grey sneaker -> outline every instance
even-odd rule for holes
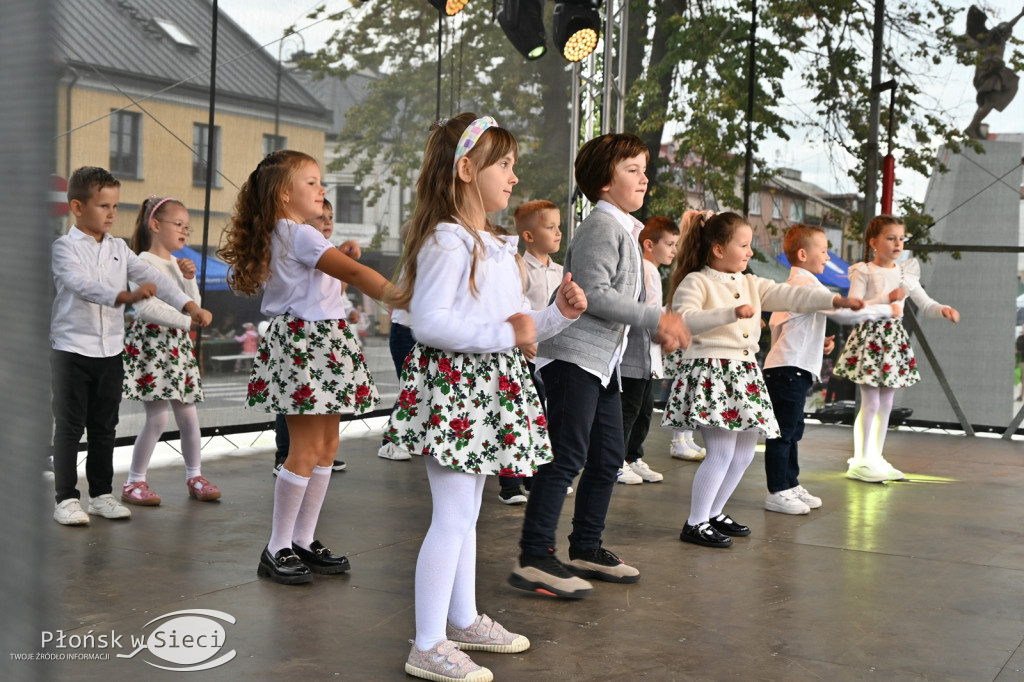
[[[53,516],[55,521],[63,525],[88,525],[90,521],[88,516],[82,509],[80,502],[77,498],[68,498],[56,504]]]
[[[491,671],[474,663],[468,655],[460,650],[454,642],[446,640],[427,651],[421,651],[413,644],[405,666],[405,671],[408,675],[437,682],[490,682],[494,679]]]
[[[524,636],[509,632],[501,625],[493,620],[485,614],[480,614],[474,622],[467,628],[459,628],[448,622],[446,628],[446,637],[464,650],[475,650],[502,653],[518,653],[529,648],[531,642]]]
[[[131,511],[114,498],[112,494],[104,494],[91,499],[88,508],[89,514],[102,516],[109,519],[131,518]]]

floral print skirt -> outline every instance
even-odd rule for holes
[[[681,376],[683,371],[683,367],[687,362],[684,358],[684,349],[678,349],[663,356],[663,370],[665,378],[673,378]]]
[[[702,427],[713,427],[739,431],[756,429],[769,438],[778,438],[780,434],[768,393],[763,381],[762,373],[756,362],[711,358],[698,358],[685,361],[672,387],[662,422],[664,428],[695,429]]]
[[[550,462],[552,457],[545,416],[524,357],[519,349],[500,353],[450,353],[417,343],[406,360],[401,375],[401,392],[384,439],[413,454],[434,456],[444,466],[469,473],[514,476],[532,476],[538,466]]]
[[[177,400],[183,403],[194,403],[203,401],[199,367],[188,331],[144,322],[136,318],[125,332],[125,349],[122,355],[124,367],[123,396],[128,399],[144,401]]]
[[[250,407],[277,414],[309,414],[316,415],[364,412],[379,403],[378,393],[352,330],[344,320],[306,321],[287,313],[273,318],[259,346],[249,383],[246,404]]]
[[[864,322],[858,325],[850,336],[832,373],[856,383],[879,387],[898,388],[910,387],[921,380],[908,334],[901,320],[897,318]]]

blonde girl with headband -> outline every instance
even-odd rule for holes
[[[852,332],[834,369],[834,374],[860,384],[861,406],[854,425],[854,451],[846,474],[848,478],[869,482],[904,479],[904,474],[884,459],[882,453],[895,390],[913,385],[920,380],[915,358],[902,320],[900,315],[891,319],[862,322]],[[901,219],[888,215],[880,215],[871,220],[865,233],[866,259],[872,250],[875,256],[871,261],[854,264],[849,269],[850,295],[862,297],[869,303],[893,303],[901,311],[907,295],[917,304],[922,316],[947,319],[956,324],[959,320],[959,311],[931,299],[920,286],[920,267],[915,258],[897,262],[904,248],[905,229]]]
[[[346,318],[338,280],[349,283],[379,300],[391,286],[385,278],[336,249],[316,227],[304,223],[308,217],[322,215],[324,195],[319,165],[311,156],[297,151],[283,150],[266,155],[241,187],[219,256],[232,267],[227,280],[232,290],[252,296],[263,289],[261,312],[272,319],[256,355],[248,387],[247,406],[274,414],[285,414],[290,438],[290,451],[275,481],[271,536],[259,559],[257,574],[282,584],[310,583],[313,573],[338,574],[350,569],[348,558],[335,554],[316,538],[316,525],[326,494],[339,443],[340,413],[363,413],[378,402],[377,392]]]
[[[145,411],[145,423],[135,442],[128,477],[122,488],[121,501],[132,505],[153,506],[161,504],[160,496],[150,489],[146,480],[148,467],[156,444],[166,427],[168,406],[173,411],[180,435],[181,451],[185,464],[187,493],[189,497],[204,501],[218,500],[222,492],[201,474],[201,439],[196,403],[203,400],[199,368],[190,336],[191,317],[155,297],[134,302],[135,318],[125,333],[123,396],[129,399],[142,401]],[[196,279],[196,265],[188,258],[174,258],[173,253],[184,247],[191,230],[188,211],[182,202],[170,197],[160,198],[151,195],[140,208],[130,246],[141,258],[172,281],[196,304],[200,304],[200,294]]]
[[[477,610],[475,593],[476,524],[487,474],[530,476],[551,457],[546,421],[522,351],[571,324],[587,307],[583,292],[565,275],[554,303],[541,311],[533,311],[525,294],[524,274],[517,251],[517,240],[488,221],[488,213],[505,209],[517,179],[513,171],[518,151],[516,139],[491,118],[464,113],[432,126],[417,186],[417,203],[406,244],[405,263],[395,304],[408,306],[417,343],[404,363],[401,394],[384,439],[409,452],[423,456],[433,501],[431,524],[420,550],[415,573],[415,639],[404,669],[409,675],[432,680],[492,680],[492,672],[473,663],[463,649],[515,654],[529,647],[528,638],[510,632]]]
[[[752,228],[736,213],[691,212],[684,214],[676,264],[670,279],[671,308],[682,316],[693,336],[690,346],[686,349],[664,413],[663,426],[701,430],[707,453],[694,476],[690,512],[679,539],[706,547],[731,547],[731,536],[749,536],[750,528],[735,521],[723,510],[754,456],[757,436],[779,437],[779,431],[762,375],[756,361],[762,309],[810,312],[837,307],[861,309],[865,302],[834,295],[826,290],[782,284],[744,273],[751,256]]]

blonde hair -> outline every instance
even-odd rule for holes
[[[291,150],[280,150],[267,155],[257,166],[242,186],[237,197],[234,214],[223,235],[224,245],[217,250],[218,257],[231,266],[227,278],[230,289],[248,295],[256,294],[270,275],[271,239],[278,219],[287,215],[283,194],[300,168],[309,163],[316,164],[316,160],[307,154]]]
[[[546,200],[533,200],[521,204],[515,211],[513,215],[513,221],[517,233],[521,238],[524,232],[535,228],[535,223],[541,215],[542,211],[551,210],[558,211],[557,205],[550,201]]]
[[[417,258],[422,247],[435,232],[437,224],[461,217],[466,203],[469,186],[453,172],[456,147],[462,134],[471,123],[478,118],[475,113],[465,112],[455,117],[434,125],[425,149],[423,162],[417,183],[417,204],[410,224],[397,292],[389,301],[394,307],[407,309],[413,295],[417,273]],[[515,157],[518,153],[518,145],[512,133],[498,127],[490,127],[484,131],[477,142],[465,155],[474,162],[474,181],[478,173],[511,153]],[[483,241],[476,229],[466,229],[475,241],[472,257],[469,278],[470,293],[475,296],[478,292],[475,281],[476,267],[484,249]],[[497,236],[508,236],[505,230],[488,222],[482,228]],[[480,201],[479,188],[474,186]],[[520,272],[525,269],[520,261]]]

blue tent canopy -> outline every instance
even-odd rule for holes
[[[228,290],[227,277],[229,267],[226,263],[215,258],[210,258],[206,266],[206,291],[223,291]],[[196,264],[196,274],[197,282],[201,275],[204,257],[201,253],[186,245],[181,249],[172,253],[175,258],[188,258]]]
[[[826,263],[824,271],[821,275],[817,275],[818,280],[827,286],[836,288],[844,292],[848,291],[850,284],[848,274],[849,264],[829,250],[830,261]],[[783,253],[776,257],[779,262],[788,267],[790,264],[785,254]]]

